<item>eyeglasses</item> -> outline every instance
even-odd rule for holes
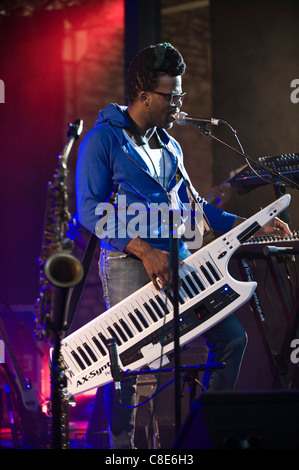
[[[179,101],[182,105],[182,103],[186,94],[187,93],[179,94],[170,94],[164,93],[157,91],[153,91],[151,92],[162,96],[169,100],[169,104],[172,106],[174,106],[178,104]]]

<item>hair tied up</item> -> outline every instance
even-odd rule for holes
[[[155,46],[154,53],[155,56],[154,69],[157,70],[164,66],[166,53],[167,48],[171,46],[171,44],[169,43],[160,43]]]

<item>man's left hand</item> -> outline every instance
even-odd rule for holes
[[[265,236],[274,235],[279,236],[283,238],[291,237],[293,235],[292,234],[289,228],[288,224],[287,224],[278,218],[276,217],[270,222],[266,225],[258,232],[254,235],[257,236]]]

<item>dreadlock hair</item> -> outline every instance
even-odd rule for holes
[[[134,57],[129,66],[126,81],[126,97],[128,102],[131,103],[135,101],[140,91],[152,91],[156,88],[158,80],[161,75],[169,75],[173,77],[184,74],[186,67],[182,55],[170,43],[160,43],[162,44],[152,45],[143,49]]]

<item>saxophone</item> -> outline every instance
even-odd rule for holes
[[[71,239],[67,237],[68,225],[71,219],[71,215],[68,206],[67,179],[68,170],[67,165],[68,158],[74,141],[78,138],[82,131],[82,121],[78,120],[69,125],[68,137],[69,138],[61,154],[59,154],[57,167],[54,173],[53,181],[48,183],[46,210],[42,242],[41,253],[39,260],[39,295],[35,303],[35,336],[37,340],[47,339],[51,336],[51,331],[63,328],[66,325],[59,325],[60,319],[57,310],[61,311],[62,307],[61,291],[65,294],[70,288],[80,282],[83,276],[83,268],[81,262],[71,254],[74,247],[74,243]],[[55,292],[55,287],[58,288],[58,293]],[[57,302],[54,296],[58,297]]]
[[[52,435],[52,448],[69,448],[68,423],[68,405],[72,403],[72,398],[66,394],[66,385],[65,367],[60,352],[60,342],[67,329],[68,302],[72,287],[80,282],[83,276],[83,267],[80,261],[72,254],[74,243],[67,235],[71,216],[68,206],[67,177],[68,173],[67,162],[74,141],[78,138],[82,131],[83,124],[80,119],[69,125],[68,140],[61,154],[59,154],[57,167],[54,173],[53,181],[48,183],[46,210],[42,241],[41,254],[39,258],[39,295],[35,303],[35,336],[37,340],[47,339],[52,346],[51,359],[49,364],[51,379],[51,398],[48,407],[48,415],[49,431]]]

